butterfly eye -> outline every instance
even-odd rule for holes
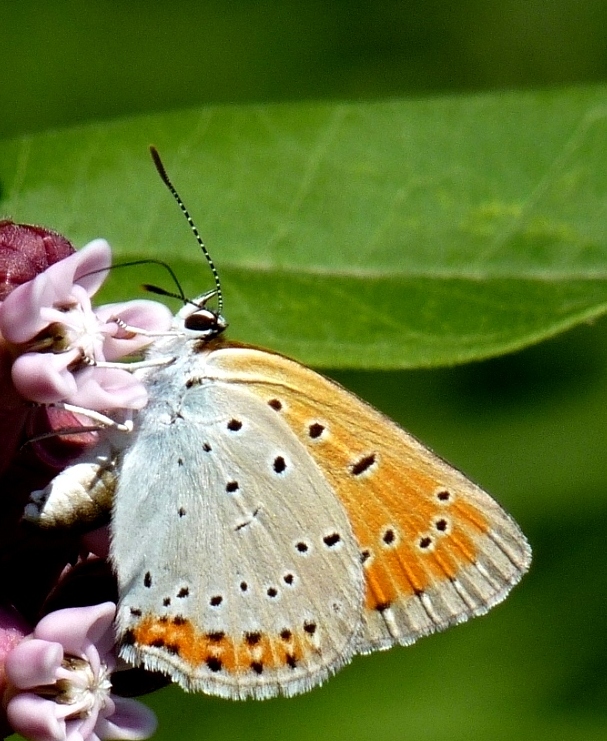
[[[185,318],[184,323],[184,327],[189,330],[203,335],[209,337],[215,336],[221,333],[227,326],[227,324],[221,315],[207,309],[201,308]]]

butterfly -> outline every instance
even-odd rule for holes
[[[530,565],[530,547],[518,526],[490,496],[374,408],[338,384],[295,361],[274,352],[227,340],[222,310],[209,308],[216,289],[185,305],[175,316],[172,335],[156,339],[147,353],[150,366],[138,372],[145,383],[150,401],[138,414],[129,441],[112,462],[116,480],[113,498],[111,558],[119,586],[117,633],[121,656],[131,664],[164,673],[185,689],[235,699],[293,696],[317,686],[357,655],[415,642],[418,638],[482,614],[505,598]],[[157,162],[160,174],[172,190],[168,176]]]

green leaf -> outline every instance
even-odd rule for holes
[[[222,277],[232,336],[290,354],[316,366],[383,368],[438,366],[483,358],[515,350],[606,312],[607,303],[607,87],[552,92],[501,94],[432,100],[363,103],[221,106],[107,122],[0,142],[1,213],[19,221],[39,223],[59,230],[79,245],[101,235],[113,244],[117,261],[146,257],[166,260],[175,268],[189,296],[212,288],[212,278],[187,227],[155,173],[147,152],[148,143],[156,144],[175,183],[209,245]],[[169,275],[152,266],[114,272],[115,287],[103,297],[125,298],[136,295],[139,282],[153,282],[173,290]]]

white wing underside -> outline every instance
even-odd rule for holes
[[[122,596],[117,620],[121,636],[146,615],[191,620],[202,635],[224,635],[242,647],[237,671],[217,671],[217,665],[203,661],[195,668],[162,646],[124,646],[123,657],[146,668],[167,672],[185,688],[228,697],[268,697],[279,693],[290,695],[309,689],[349,660],[356,649],[356,637],[361,622],[363,581],[358,549],[346,513],[311,458],[302,457],[296,438],[267,405],[240,387],[213,382],[191,390],[170,408],[150,403],[136,441],[124,457],[114,509],[112,554]],[[278,654],[271,661],[255,662],[255,648],[247,645],[247,636],[263,634],[276,646],[286,630],[298,639],[297,662],[285,663]],[[264,663],[259,674],[249,665]]]

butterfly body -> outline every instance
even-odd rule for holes
[[[420,636],[483,613],[502,599],[530,565],[530,548],[516,524],[493,499],[376,410],[341,387],[296,362],[270,352],[229,342],[214,333],[188,330],[195,312],[188,306],[175,317],[176,336],[155,341],[148,357],[165,363],[143,371],[150,402],[139,414],[134,437],[120,458],[112,521],[112,557],[119,584],[118,634],[124,659],[167,674],[186,689],[237,699],[297,694],[317,685],[357,654],[413,642]]]

